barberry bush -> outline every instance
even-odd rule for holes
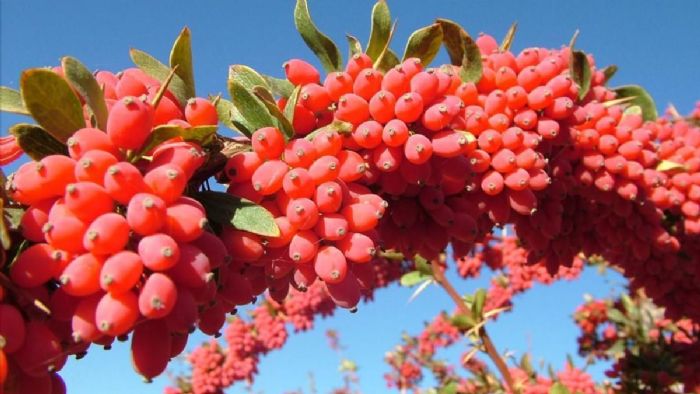
[[[117,72],[92,72],[76,58],[63,57],[59,66],[24,70],[17,90],[1,87],[0,110],[29,116],[33,123],[16,123],[1,140],[3,168],[25,155],[29,158],[13,174],[2,173],[0,279],[0,384],[7,393],[58,393],[66,390],[58,373],[71,355],[80,358],[94,345],[109,348],[114,340],[130,340],[134,370],[148,381],[164,372],[172,358],[182,354],[193,331],[217,337],[185,355],[192,371],[176,379],[170,393],[219,393],[237,382],[254,380],[262,355],[283,347],[291,332],[310,330],[317,316],[331,316],[338,307],[354,311],[377,290],[395,283],[416,288],[415,296],[432,284],[444,289],[456,306],[437,315],[418,336],[406,336],[399,347],[387,355],[389,388],[417,391],[425,370],[434,375],[438,392],[493,393],[698,392],[698,324],[700,317],[700,135],[697,111],[685,118],[672,109],[660,118],[653,100],[640,85],[609,87],[616,66],[600,67],[593,56],[575,48],[575,39],[560,48],[529,47],[517,53],[510,50],[517,30],[514,24],[500,44],[489,34],[472,37],[456,22],[442,18],[410,35],[401,55],[391,47],[395,28],[384,0],[373,6],[370,39],[365,47],[350,35],[350,57],[344,62],[337,46],[314,25],[305,0],[297,0],[293,18],[302,38],[319,58],[324,74],[308,61],[296,58],[283,63],[284,76],[266,76],[244,65],[231,65],[227,82],[229,97],[196,95],[189,29],[176,38],[167,64],[140,50],[129,51],[135,67]],[[608,264],[629,279],[629,293],[616,301],[589,301],[574,315],[581,329],[580,352],[591,360],[614,359],[607,384],[596,384],[588,374],[569,363],[546,378],[532,369],[527,358],[508,364],[487,332],[487,323],[513,307],[512,298],[539,283],[576,279],[586,264]],[[459,294],[444,274],[451,267],[463,278],[477,277],[485,266],[495,273],[489,288],[467,296]],[[452,366],[436,358],[437,350],[467,341],[462,365]],[[443,46],[451,63],[432,64]],[[236,314],[241,306],[257,304],[248,314]]]

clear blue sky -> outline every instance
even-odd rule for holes
[[[228,64],[247,64],[263,72],[280,76],[283,61],[295,57],[314,59],[294,29],[291,0],[259,2],[225,1],[125,1],[101,2],[80,0],[71,2],[0,0],[0,84],[17,88],[19,73],[25,68],[57,64],[61,55],[73,55],[93,69],[119,70],[131,66],[127,50],[134,46],[166,61],[172,41],[184,25],[192,28],[197,88],[199,95],[224,91]],[[577,47],[595,53],[598,65],[617,64],[620,68],[612,85],[638,83],[647,88],[662,108],[672,101],[682,113],[689,111],[700,96],[700,45],[698,47],[700,2],[693,0],[668,2],[608,1],[567,2],[551,1],[525,2],[457,1],[389,1],[393,16],[400,19],[394,47],[400,54],[409,33],[441,16],[460,22],[472,35],[485,30],[500,39],[513,21],[518,21],[519,29],[513,48],[519,50],[528,46],[557,47],[568,42],[575,29],[581,29]],[[393,288],[379,292],[376,302],[362,307],[355,316],[341,311],[338,316],[320,323],[314,332],[291,337],[285,350],[271,354],[261,362],[260,373],[254,387],[256,392],[277,393],[291,389],[308,388],[308,373],[312,371],[321,394],[341,383],[336,370],[338,359],[327,347],[324,332],[328,327],[340,330],[343,343],[348,346],[347,355],[359,364],[363,391],[369,393],[384,392],[382,354],[397,344],[403,329],[413,333],[440,310],[453,308],[444,295],[432,288],[411,304],[406,302],[412,290]],[[589,270],[580,281],[538,288],[516,299],[516,310],[491,326],[492,335],[500,350],[533,351],[536,360],[543,358],[558,366],[563,365],[566,353],[575,353],[575,328],[569,316],[586,292],[600,297],[609,293],[610,284]],[[109,352],[94,349],[82,362],[70,361],[62,373],[71,393],[159,393],[167,383],[167,376],[145,386],[131,370],[128,346],[122,345]],[[347,53],[343,33],[352,33],[366,43],[372,1],[335,2],[311,0],[310,9],[318,26],[338,42],[343,54]],[[10,125],[24,119],[0,113],[0,129],[4,134]],[[485,278],[458,284],[465,293],[488,283]],[[203,336],[192,337],[190,347],[204,340]],[[239,385],[228,392],[245,392]],[[443,53],[437,61],[446,61]]]

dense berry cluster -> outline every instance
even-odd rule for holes
[[[165,94],[154,108],[151,100],[161,85],[138,69],[129,69],[117,76],[103,71],[96,75],[103,85],[110,111],[106,130],[88,127],[76,131],[67,141],[68,155],[52,155],[22,165],[9,181],[8,193],[13,200],[27,207],[20,224],[21,236],[31,243],[19,253],[9,269],[9,278],[18,291],[0,304],[2,347],[14,372],[6,385],[9,391],[41,393],[51,392],[50,384],[29,389],[24,374],[37,380],[49,382],[71,354],[84,354],[92,343],[108,346],[115,339],[131,334],[134,368],[147,379],[160,374],[171,358],[183,350],[187,335],[197,322],[204,332],[216,332],[224,322],[224,316],[235,304],[220,296],[216,315],[199,307],[212,303],[218,293],[212,272],[227,262],[228,254],[221,240],[206,230],[206,211],[199,202],[183,194],[190,178],[206,158],[206,153],[198,144],[184,141],[179,137],[162,142],[141,153],[155,126],[169,122],[188,129],[193,125],[215,125],[218,118],[213,104],[203,99],[193,99],[182,108]],[[49,308],[50,316],[21,304],[23,293]]]

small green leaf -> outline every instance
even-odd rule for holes
[[[668,160],[661,160],[657,165],[656,170],[660,172],[664,172],[667,173],[672,172],[687,171],[686,167],[682,164],[678,163]]]
[[[212,140],[218,129],[218,126],[205,125],[201,126],[194,126],[187,129],[183,129],[182,136],[185,141],[197,143],[202,146],[206,145]]]
[[[643,114],[643,112],[640,106],[636,105],[632,105],[628,107],[623,111],[623,117],[635,115],[640,116],[644,115]],[[630,99],[626,102],[629,102],[635,99],[635,97],[629,97],[623,99]],[[624,100],[622,99],[615,99],[618,100]]]
[[[408,40],[403,56],[403,60],[410,58],[415,57],[420,59],[424,67],[427,67],[432,61],[438,53],[443,37],[442,26],[438,23],[433,24],[417,30],[412,33]]]
[[[228,83],[230,92],[235,108],[238,112],[232,114],[234,122],[239,121],[245,122],[244,124],[246,129],[254,131],[260,128],[275,125],[272,117],[263,103],[241,84],[233,80],[229,80]],[[241,119],[235,119],[239,113]]]
[[[591,79],[592,75],[590,66],[587,55],[581,51],[574,51],[571,53],[572,59],[570,65],[570,74],[573,80],[579,87],[579,92],[578,96],[581,101],[586,96],[591,86]]]
[[[449,55],[451,64],[456,65],[461,65],[465,54],[465,48],[464,43],[465,37],[469,37],[468,33],[457,23],[447,19],[440,18],[435,21],[441,25],[443,33],[443,43]]]
[[[349,57],[351,57],[357,54],[361,54],[362,52],[362,46],[358,38],[352,35],[348,34],[346,34],[346,38],[348,42],[349,50]]]
[[[251,201],[244,199],[240,199],[229,194],[221,192],[209,191],[204,191],[195,194],[195,198],[205,205],[209,220],[223,224],[233,225],[235,228],[264,236],[273,237],[279,236],[280,232],[275,222],[272,214],[263,207],[258,205]]]
[[[307,0],[297,0],[294,13],[295,24],[298,31],[307,45],[316,55],[319,59],[326,72],[331,72],[340,70],[342,66],[342,57],[337,47],[332,40],[322,33],[318,29],[314,24],[309,13]]]
[[[66,145],[57,140],[45,130],[39,126],[30,124],[17,124],[9,128],[9,133],[16,137],[18,144],[26,154],[34,160],[40,160],[45,157],[54,154],[67,155],[68,151]]]
[[[472,306],[472,314],[475,320],[479,321],[483,320],[483,309],[486,299],[486,294],[487,296],[486,290],[482,289],[478,289],[474,296],[474,300]]]
[[[616,309],[609,309],[607,312],[607,316],[609,320],[615,323],[623,324],[627,322],[628,320],[620,310]]]
[[[168,76],[172,72],[171,68],[165,65],[147,53],[136,49],[130,49],[130,55],[134,64],[148,75],[162,83]],[[188,89],[184,81],[176,74],[173,77],[168,89],[175,97],[182,107],[186,104],[188,97]]]
[[[655,103],[652,97],[646,90],[639,86],[635,85],[624,85],[626,86],[621,86],[614,89],[617,98],[628,97],[634,96],[636,98],[630,102],[634,105],[638,105],[642,109],[643,115],[643,119],[646,121],[653,121],[657,119],[658,115]]]
[[[266,83],[270,90],[274,95],[287,98],[293,93],[294,87],[288,80],[284,79],[277,78],[267,75],[261,74]]]
[[[241,84],[245,88],[252,91],[254,86],[262,86],[267,88],[267,83],[265,79],[256,71],[250,67],[243,65],[233,65],[229,67],[228,79]]]
[[[623,307],[628,314],[632,314],[636,312],[636,307],[632,299],[626,294],[622,294],[621,297],[621,302],[623,306]]]
[[[433,277],[426,275],[422,274],[421,272],[416,270],[417,271],[412,271],[405,274],[400,278],[400,282],[401,286],[407,287],[411,287],[416,285],[427,280],[431,279]]]
[[[329,124],[313,131],[305,136],[305,139],[312,141],[319,134],[325,131],[334,131],[341,134],[345,134],[349,133],[353,130],[353,126],[351,123],[337,120],[334,120]]]
[[[604,80],[606,84],[614,75],[615,75],[619,68],[615,65],[611,65],[606,67],[601,70],[602,71],[604,75]]]
[[[185,91],[186,98],[190,98],[195,97],[195,86],[191,44],[191,33],[188,27],[184,27],[176,39],[170,53],[169,61],[171,69],[176,69],[176,73],[183,82]]]
[[[21,92],[25,107],[29,110],[32,116],[44,129],[61,142],[65,142],[78,129],[85,127],[85,121],[83,117],[83,110],[79,100],[66,80],[51,70],[47,69],[30,69],[23,72],[20,80]]]
[[[571,394],[567,387],[562,384],[563,383],[558,382],[556,383],[550,387],[549,394]]]
[[[459,389],[459,385],[456,381],[452,381],[439,388],[438,393],[439,394],[457,394]]]
[[[366,54],[374,61],[376,61],[384,50],[390,40],[391,24],[391,18],[389,8],[385,0],[378,0],[374,6],[372,12],[370,36],[367,47]]]
[[[251,133],[244,125],[239,123],[237,124],[235,123],[233,113],[240,115],[235,107],[232,102],[226,99],[219,97],[215,104],[219,121],[223,124],[230,129],[238,131],[249,137]]]
[[[517,22],[514,22],[509,28],[499,48],[501,52],[505,52],[510,50],[511,47],[514,40],[517,29]]]
[[[416,269],[420,272],[425,275],[433,275],[433,271],[431,266],[428,260],[419,255],[415,255],[413,259]]]
[[[292,124],[285,116],[274,101],[274,98],[271,97],[269,92],[264,88],[260,86],[255,86],[253,89],[254,93],[262,102],[267,108],[270,113],[277,121],[279,128],[287,138],[291,138],[294,134],[294,129]]]
[[[292,125],[294,121],[294,114],[296,105],[300,95],[301,86],[297,86],[289,97],[284,109],[283,114]],[[293,134],[286,134],[287,139],[291,139],[293,136]]]
[[[483,67],[481,59],[481,54],[479,49],[475,42],[471,37],[467,36],[464,41],[465,53],[460,70],[460,77],[463,82],[470,82],[477,83],[480,81],[483,74]]]
[[[170,139],[185,135],[185,130],[181,126],[166,124],[157,126],[153,129],[151,133],[139,152],[139,153],[134,156],[133,161],[135,161],[143,155],[149,152],[157,146]]]
[[[461,330],[468,330],[475,326],[478,323],[472,318],[474,317],[464,314],[455,314],[450,320],[451,324],[457,328]]]
[[[24,115],[30,115],[29,111],[25,107],[23,102],[22,97],[19,91],[4,86],[0,86],[0,111]]]
[[[375,61],[374,68],[380,71],[385,72],[389,70],[394,67],[400,63],[400,61],[398,57],[394,51],[388,48],[387,48],[386,52],[380,57],[376,63]]]
[[[3,212],[4,217],[7,219],[8,230],[12,231],[16,231],[20,229],[21,225],[21,221],[25,211],[24,209],[16,207],[4,207]]]
[[[82,96],[94,115],[99,129],[106,130],[108,112],[106,103],[102,89],[90,70],[75,58],[67,56],[62,59],[62,66],[64,71],[65,77],[76,91]]]

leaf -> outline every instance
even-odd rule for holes
[[[668,160],[661,160],[657,165],[656,170],[660,172],[668,172],[687,171],[686,167],[682,164],[678,163]]]
[[[245,88],[252,91],[253,87],[258,86],[262,86],[267,88],[267,83],[263,77],[256,71],[250,67],[243,65],[233,65],[229,67],[228,77],[230,81],[231,80],[241,84]]]
[[[569,48],[573,50],[573,49],[575,46],[577,40],[580,33],[580,29],[576,29],[570,40],[569,44]]]
[[[443,33],[443,43],[449,55],[451,64],[456,65],[461,65],[465,52],[464,42],[465,36],[468,37],[467,32],[457,23],[447,19],[440,18],[435,21],[441,25]]]
[[[621,86],[614,89],[617,98],[628,97],[634,96],[636,98],[630,102],[638,106],[642,109],[643,119],[646,121],[653,121],[657,119],[658,115],[655,103],[650,94],[643,88],[637,85],[624,85],[626,86]]]
[[[615,65],[611,65],[606,67],[601,70],[603,72],[604,76],[604,82],[606,83],[615,75],[619,68]]]
[[[468,330],[475,326],[477,323],[473,318],[473,317],[468,315],[459,313],[451,317],[450,323],[457,328],[461,330]]]
[[[472,315],[476,321],[481,321],[483,318],[483,309],[486,299],[486,290],[482,289],[478,289],[474,296],[474,300],[472,306]]]
[[[248,136],[250,136],[250,131],[246,129],[241,125],[236,125],[233,120],[233,111],[237,111],[231,101],[223,98],[218,98],[215,104],[219,121],[229,128],[233,130],[239,131]]]
[[[457,394],[459,389],[459,386],[457,382],[453,381],[451,381],[442,387],[438,389],[438,394]]]
[[[195,87],[191,43],[191,33],[188,27],[184,27],[176,39],[170,52],[169,61],[171,69],[176,69],[176,73],[183,82],[185,91],[186,98],[190,98],[195,97]]]
[[[628,320],[620,310],[616,309],[609,309],[607,312],[607,316],[609,320],[615,323],[623,324],[627,322]]]
[[[3,212],[4,217],[7,219],[7,229],[11,231],[16,231],[20,229],[21,225],[21,221],[25,211],[24,209],[16,207],[4,207]]]
[[[82,107],[78,98],[65,79],[49,69],[30,69],[23,72],[20,81],[21,93],[25,106],[37,122],[54,137],[61,142],[65,142],[78,129],[85,127]]]
[[[228,82],[229,89],[236,111],[232,115],[234,121],[244,122],[246,129],[254,131],[260,128],[275,125],[272,117],[263,103],[254,96],[251,92],[238,82],[230,79]],[[237,115],[241,117],[237,120]]]
[[[378,59],[380,54],[383,52],[390,40],[391,24],[391,18],[388,6],[385,0],[378,0],[372,10],[371,26],[370,35],[367,47],[366,54],[374,61]]]
[[[320,133],[327,131],[334,131],[341,134],[345,134],[349,133],[353,130],[353,126],[351,123],[338,120],[334,120],[329,124],[313,131],[305,136],[305,139],[312,141]],[[400,258],[403,259],[403,257]]]
[[[145,154],[149,152],[162,143],[170,139],[181,136],[185,134],[185,129],[176,125],[166,124],[157,126],[154,128],[146,141],[138,153],[133,157],[133,161],[135,161]]]
[[[16,124],[9,128],[9,133],[16,137],[18,144],[26,154],[34,160],[40,160],[45,157],[54,154],[67,155],[68,151],[66,145],[57,140],[45,130],[39,126],[30,124]]]
[[[275,95],[286,98],[289,97],[294,89],[294,85],[293,85],[287,80],[261,74],[271,92]]]
[[[509,28],[499,48],[501,52],[505,52],[510,50],[511,47],[515,37],[515,34],[517,30],[517,22],[514,22]]]
[[[24,115],[30,115],[29,111],[25,107],[23,102],[22,97],[19,91],[4,86],[0,86],[0,111]]]
[[[407,287],[411,287],[416,285],[427,280],[431,279],[432,277],[424,274],[416,270],[417,271],[412,271],[405,274],[400,278],[400,282],[401,286]]]
[[[573,80],[579,87],[579,91],[578,96],[581,101],[586,96],[591,86],[591,79],[592,75],[590,66],[587,55],[581,51],[574,51],[571,53],[572,59],[570,65],[570,74]]]
[[[11,238],[9,232],[9,223],[6,222],[6,216],[5,212],[6,208],[4,206],[6,200],[4,198],[0,198],[0,245],[3,250],[9,250],[11,246]],[[4,265],[4,258],[5,254],[0,250],[0,266]],[[2,180],[2,184],[5,185],[5,180],[3,175]]]
[[[65,77],[76,91],[84,98],[86,103],[91,110],[95,117],[98,129],[106,130],[108,112],[103,90],[89,69],[76,59],[72,57],[65,56],[61,62]]]
[[[285,116],[274,101],[274,98],[265,96],[270,94],[263,87],[257,86],[253,88],[254,93],[263,103],[267,108],[270,113],[277,121],[279,128],[287,138],[291,138],[294,134],[294,129],[292,124]]]
[[[329,38],[318,30],[311,19],[308,8],[307,0],[297,0],[294,12],[294,17],[296,28],[309,48],[316,54],[326,72],[331,72],[340,70],[342,66],[342,57],[335,43]]]
[[[628,107],[623,111],[623,117],[635,115],[640,116],[644,115],[643,114],[642,108],[637,105],[632,105]],[[627,97],[622,99],[618,99],[616,100],[630,99],[626,102],[629,102],[635,99],[637,97]]]
[[[346,34],[346,38],[348,42],[349,48],[349,57],[351,57],[357,54],[361,54],[362,52],[362,46],[358,38],[352,35],[348,34]]]
[[[420,59],[424,67],[427,67],[437,54],[441,45],[443,36],[441,25],[438,22],[417,30],[412,33],[409,38],[403,56],[403,60],[410,58],[415,57]]]
[[[385,46],[374,61],[373,64],[373,68],[377,69],[384,72],[388,70],[396,65],[400,62],[397,56],[389,47],[391,41],[396,30],[397,22],[395,21],[392,25],[390,29],[389,36],[385,45]]]
[[[407,302],[410,303],[414,300],[430,285],[435,282],[431,279],[428,279],[421,283],[414,291],[409,298]]]
[[[289,97],[284,109],[283,114],[292,125],[294,121],[294,114],[296,105],[300,95],[301,86],[297,86]],[[290,140],[293,136],[293,132],[291,135],[285,134],[285,136]]]
[[[183,129],[182,136],[186,142],[193,142],[197,143],[202,146],[207,145],[212,139],[218,130],[218,126],[205,125],[201,126],[194,126],[188,129]]]
[[[153,108],[157,108],[159,104],[166,92],[172,80],[176,74],[176,70],[179,66],[175,66],[175,68],[171,70],[156,92],[151,101],[151,105]]]
[[[416,269],[423,274],[432,276],[433,272],[432,268],[430,264],[426,259],[419,255],[415,255],[413,260],[415,265]]]
[[[235,228],[264,236],[273,237],[279,236],[279,229],[275,223],[273,215],[263,207],[258,205],[251,201],[244,199],[240,199],[226,193],[211,191],[204,191],[195,194],[195,198],[205,205],[209,220],[223,224],[233,225]]]
[[[148,75],[162,83],[168,76],[172,72],[171,68],[165,65],[147,53],[136,49],[130,49],[130,56],[134,64]],[[186,84],[178,75],[174,75],[168,89],[175,97],[182,108],[187,102],[188,97]]]
[[[562,384],[563,383],[558,382],[556,383],[550,387],[549,394],[571,394],[567,387]]]

